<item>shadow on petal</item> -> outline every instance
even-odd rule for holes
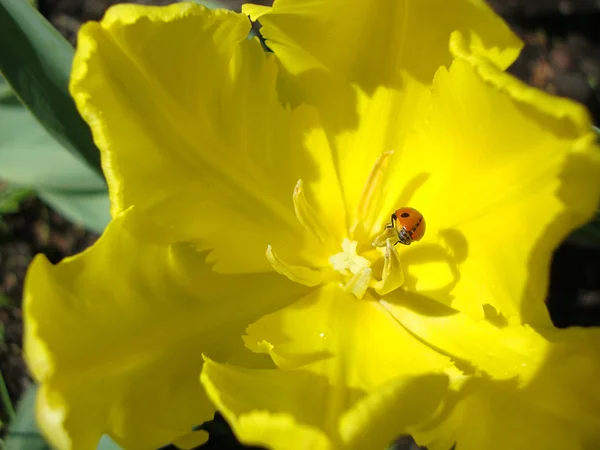
[[[566,238],[569,233],[589,220],[595,211],[600,193],[600,184],[598,180],[600,173],[600,155],[580,153],[569,155],[560,174],[560,184],[557,195],[563,205],[563,209],[546,228],[535,244],[529,256],[527,283],[523,290],[521,304],[521,315],[522,321],[540,329],[541,333],[551,323],[550,315],[544,302],[548,293],[548,275],[553,254],[558,245]]]
[[[452,306],[453,299],[452,292],[461,279],[460,265],[468,258],[468,242],[464,235],[456,229],[447,229],[439,232],[439,243],[418,243],[410,246],[400,255],[405,271],[405,281],[404,288],[408,291],[414,292],[442,303],[448,306]]]
[[[413,177],[411,180],[406,183],[398,198],[396,202],[399,207],[410,206],[410,202],[412,198],[415,194],[427,181],[431,176],[431,174],[426,172],[421,172]]]
[[[358,128],[359,118],[357,107],[358,103],[356,91],[349,82],[326,71],[317,69],[312,69],[295,76],[286,71],[285,67],[280,64],[279,68],[281,72],[277,86],[282,102],[288,103],[293,109],[305,103],[315,107],[320,112],[320,117],[327,129],[336,134],[344,130]]]
[[[420,444],[436,449],[448,448],[455,443],[463,450],[496,449],[528,450],[534,448],[549,450],[577,449],[586,450],[597,449],[600,442],[600,414],[597,406],[600,392],[596,387],[589,369],[585,371],[585,379],[590,381],[584,384],[580,375],[574,376],[578,368],[589,367],[589,353],[576,364],[561,352],[552,350],[532,380],[525,384],[520,379],[495,380],[485,376],[472,377],[446,400],[451,407],[425,428],[411,431]],[[598,370],[596,362],[593,370]]]
[[[448,397],[448,376],[441,374],[430,374],[417,377],[399,377],[364,397],[350,410],[345,413],[340,422],[340,432],[345,443],[354,450],[364,449],[387,448],[392,441],[397,438],[400,434],[431,420],[445,410],[443,403]]]

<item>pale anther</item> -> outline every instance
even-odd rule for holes
[[[386,239],[386,247],[384,259],[384,266],[381,280],[376,282],[374,287],[377,293],[381,295],[384,295],[393,291],[400,287],[404,282],[404,273],[400,261],[399,255],[394,245],[392,244],[390,239]]]
[[[316,286],[322,283],[323,280],[321,271],[314,270],[303,266],[297,266],[291,265],[279,258],[270,245],[268,245],[266,253],[267,259],[268,259],[275,271],[287,277],[292,281],[308,286]]]
[[[308,202],[305,195],[303,182],[300,178],[295,186],[293,194],[293,202],[296,216],[298,220],[303,226],[304,228],[316,237],[322,242],[326,242],[328,234],[328,232],[319,215],[315,210]]]
[[[375,216],[373,209],[377,203],[376,201],[382,194],[381,185],[391,157],[395,151],[391,150],[384,152],[378,157],[371,170],[363,188],[359,202],[357,211],[356,218],[350,229],[352,235],[361,224],[365,229],[369,229],[371,225],[368,221],[370,218]]]

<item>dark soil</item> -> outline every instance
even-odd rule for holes
[[[35,255],[39,253],[45,254],[51,262],[56,263],[66,256],[80,252],[95,241],[96,236],[70,223],[46,206],[38,198],[31,198],[23,202],[18,213],[4,215],[0,224],[0,296],[4,300],[0,309],[0,328],[4,330],[3,337],[0,332],[0,368],[12,399],[15,403],[29,382],[29,378],[22,356],[22,315],[20,306],[24,279],[27,267]],[[6,421],[5,408],[1,408],[3,415],[0,420]]]
[[[600,18],[600,3],[584,0],[490,0],[490,2],[520,36],[526,45],[520,56],[510,69],[514,75],[534,86],[554,94],[571,98],[587,106],[597,126],[600,122],[600,29],[597,25]]]
[[[511,67],[510,71],[523,80],[546,91],[572,98],[586,105],[594,117],[596,124],[600,124],[600,9],[600,2],[592,0],[488,0],[506,19],[527,45],[518,61]],[[68,222],[35,198],[23,202],[18,213],[4,215],[0,227],[0,300],[6,297],[11,304],[0,307],[0,338],[0,369],[6,381],[11,398],[16,403],[30,379],[22,359],[21,347],[22,331],[21,296],[26,268],[35,254],[44,252],[53,263],[78,252],[95,242],[96,236]],[[557,326],[584,325],[600,325],[600,251],[574,239],[568,241],[556,252],[551,274],[551,290],[548,303]],[[99,19],[107,7],[118,2],[113,0],[39,0],[39,9],[63,35],[74,43],[78,27],[85,21]],[[135,2],[149,4],[170,4],[170,0]],[[226,2],[238,9],[242,1],[230,0]],[[0,411],[0,420],[4,422],[7,418],[4,406]]]

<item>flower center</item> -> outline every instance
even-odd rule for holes
[[[348,235],[354,239],[344,238],[341,244],[342,251],[329,257],[330,269],[325,269],[321,266],[313,268],[288,264],[277,255],[270,245],[267,249],[266,256],[274,269],[291,280],[307,286],[314,286],[331,281],[331,275],[341,279],[339,284],[342,289],[361,300],[369,288],[373,288],[378,295],[384,295],[400,287],[405,281],[398,253],[394,245],[399,242],[398,225],[393,220],[390,226],[381,224],[381,231],[378,236],[374,236],[372,231],[381,215],[379,211],[381,204],[381,184],[393,151],[387,151],[380,155],[371,170],[360,197],[353,223],[349,228]],[[324,243],[330,238],[327,228],[317,210],[308,203],[304,193],[303,183],[300,179],[294,189],[293,200],[296,217],[306,231]],[[361,255],[357,253],[359,241],[366,245],[369,249]],[[414,230],[409,226],[410,232],[414,234],[418,228]],[[408,220],[401,213],[402,220]],[[402,228],[406,225],[403,221]]]
[[[385,248],[374,248],[366,254],[359,255],[357,251],[358,243],[345,238],[342,243],[342,252],[333,255],[328,259],[334,271],[341,275],[340,288],[361,300],[369,288],[374,289],[377,294],[384,295],[400,287],[404,282],[404,274],[400,262],[399,256],[391,240],[387,240]]]
[[[343,279],[341,286],[344,291],[351,293],[361,299],[374,280],[373,275],[372,262],[368,259],[362,256],[358,255],[357,250],[358,243],[345,238],[342,243],[342,252],[335,254],[328,259],[335,271],[342,275]]]

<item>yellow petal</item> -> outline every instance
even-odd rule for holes
[[[330,151],[317,131],[311,132],[317,122],[316,113],[307,107],[291,110],[279,104],[275,86],[277,67],[273,57],[264,53],[257,39],[246,40],[250,25],[246,16],[221,10],[212,11],[191,3],[181,3],[162,8],[121,5],[111,8],[102,22],[84,24],[79,35],[70,88],[80,112],[90,125],[101,155],[109,186],[113,215],[133,205],[172,230],[179,241],[191,240],[199,250],[212,249],[211,258],[218,272],[267,271],[271,269],[263,254],[267,244],[272,244],[293,263],[309,262],[326,264],[328,254],[320,243],[304,231],[296,219],[291,199],[296,181],[302,177],[307,191],[324,193],[312,200],[315,209],[326,217],[335,217],[328,226],[334,236],[339,236],[343,225],[339,220],[342,205]]]
[[[310,370],[327,377],[330,381],[332,392],[329,397],[333,403],[335,398],[342,401],[346,389],[355,388],[368,391],[380,386],[400,374],[419,374],[439,371],[452,366],[449,360],[415,339],[400,326],[368,293],[360,300],[350,293],[344,292],[338,285],[331,283],[312,292],[294,304],[261,318],[247,328],[246,344],[253,350],[273,352],[281,360],[274,358],[276,364],[285,363],[285,367],[292,367],[313,362]],[[263,342],[268,342],[272,347],[266,349]]]
[[[481,371],[491,378],[504,380],[518,377],[522,379],[531,378],[544,359],[546,345],[546,341],[530,327],[518,325],[508,326],[498,328],[485,320],[475,321],[467,315],[451,309],[432,301],[421,300],[416,308],[418,299],[397,291],[388,295],[381,302],[385,308],[405,329],[431,347],[459,362],[462,369],[468,372]]]
[[[414,193],[424,182],[427,175],[402,164],[400,154],[405,151],[405,141],[408,131],[423,119],[422,112],[428,105],[429,92],[427,88],[440,65],[450,65],[449,41],[451,30],[460,29],[472,37],[471,47],[505,68],[516,57],[521,44],[500,19],[482,1],[454,0],[450,6],[447,0],[409,1],[388,2],[384,5],[361,2],[350,7],[339,0],[319,2],[278,0],[270,10],[248,4],[242,9],[254,19],[260,18],[268,44],[289,74],[281,73],[279,86],[282,96],[293,104],[308,103],[318,108],[330,139],[345,200],[347,221],[355,240],[364,241],[383,227],[382,217],[388,218],[397,207],[407,206],[395,200],[409,201]],[[395,169],[387,169],[387,183],[381,181],[382,176],[371,177],[381,155],[390,155],[392,150],[396,153],[384,161]],[[364,192],[370,193],[367,210],[380,212],[365,216]],[[384,186],[394,185],[390,192]],[[420,150],[409,150],[419,155]],[[401,189],[402,199],[397,198]]]
[[[539,323],[550,323],[544,304],[551,253],[568,233],[589,219],[595,211],[600,195],[600,158],[589,116],[583,107],[568,100],[555,97],[529,87],[488,63],[469,54],[458,34],[454,36],[453,48],[458,58],[449,70],[441,69],[435,78],[429,115],[407,139],[405,151],[399,155],[396,177],[406,176],[411,179],[422,175],[426,179],[412,197],[412,205],[426,217],[428,230],[423,240],[409,250],[422,260],[432,259],[429,245],[437,248],[437,260],[445,264],[448,273],[446,286],[434,297],[481,318],[484,304],[489,304],[511,320]],[[423,273],[416,267],[407,270],[415,279],[426,284],[439,277],[439,271],[426,272],[429,268],[423,265]]]
[[[25,355],[33,375],[42,386],[38,417],[45,432],[59,448],[79,450],[94,448],[101,435],[107,433],[124,448],[156,448],[189,434],[193,427],[211,418],[213,410],[198,382],[204,352],[219,358],[228,358],[230,353],[242,344],[240,337],[247,325],[262,315],[300,298],[308,289],[275,273],[244,275],[221,275],[213,272],[203,256],[184,244],[160,245],[138,240],[126,229],[139,218],[133,210],[128,210],[113,220],[98,242],[84,253],[52,266],[44,256],[38,256],[31,265],[26,280],[24,304],[25,322]],[[146,229],[153,224],[144,221]]]
[[[186,450],[192,450],[201,445],[205,443],[208,439],[208,433],[203,430],[198,430],[180,438],[174,441],[174,445],[179,449]]]
[[[330,134],[346,208],[346,215],[351,232],[352,239],[361,242],[372,242],[375,235],[380,233],[388,222],[393,211],[402,206],[408,206],[408,202],[416,189],[423,183],[417,168],[411,166],[407,167],[401,164],[405,151],[405,142],[410,130],[423,119],[429,103],[429,90],[408,75],[403,78],[403,87],[399,90],[380,87],[371,97],[355,89],[357,122],[354,128],[338,133],[333,125],[326,129]],[[347,114],[347,106],[341,104],[329,113],[333,118]],[[397,203],[399,192],[402,193],[404,204]]]
[[[449,444],[456,442],[459,447],[470,450],[485,449],[500,450],[505,448],[520,449],[542,448],[546,449],[583,448],[591,442],[600,443],[600,390],[594,381],[600,371],[600,329],[577,329],[559,330],[550,328],[537,331],[527,326],[502,324],[495,326],[487,321],[475,321],[465,315],[433,303],[423,304],[418,312],[398,304],[383,303],[392,315],[410,332],[439,352],[448,355],[471,378],[465,383],[463,379],[458,381],[452,407],[447,409],[448,415],[432,425],[428,431],[421,430],[416,432],[420,444],[426,445],[433,450],[447,449]]]
[[[375,86],[397,84],[399,69],[405,69],[422,81],[428,83],[439,66],[449,65],[451,58],[448,48],[450,33],[457,29],[472,38],[471,47],[504,68],[514,61],[521,47],[521,43],[502,20],[481,0],[437,0],[377,2],[360,1],[349,4],[342,0],[277,0],[270,10],[252,5],[244,5],[242,10],[254,20],[260,18],[261,32],[266,39],[268,47],[273,50],[286,69],[294,74],[310,71],[330,71],[358,84],[367,91],[372,91]]]
[[[232,427],[238,439],[246,445],[267,445],[275,449],[311,449],[326,450],[333,448],[327,435],[319,429],[327,413],[323,406],[324,398],[316,393],[326,391],[326,380],[307,371],[253,370],[217,363],[207,359],[201,375],[201,381],[210,399],[223,414]]]
[[[415,378],[398,378],[377,392],[365,396],[360,390],[348,390],[342,400],[332,396],[332,389],[326,377],[315,375],[309,367],[293,370],[250,370],[206,360],[201,379],[211,400],[227,418],[238,438],[246,445],[262,445],[274,449],[360,449],[383,448],[411,425],[429,419],[435,412],[446,391],[447,381],[444,375]]]

